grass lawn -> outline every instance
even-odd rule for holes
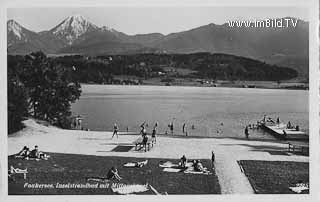
[[[288,188],[297,183],[309,183],[309,163],[300,162],[278,161],[265,161],[247,160],[243,160],[238,162],[242,167],[245,174],[248,178],[252,186],[256,193],[261,194],[290,194],[295,193]],[[302,193],[310,193],[306,191]]]
[[[33,183],[44,184],[54,184],[58,183],[63,184],[72,183],[85,184],[89,182],[94,185],[96,182],[86,181],[86,177],[106,177],[107,172],[112,166],[116,166],[122,179],[119,183],[126,184],[144,184],[148,183],[154,187],[160,193],[166,192],[169,194],[220,194],[221,192],[217,177],[213,171],[213,175],[205,175],[178,173],[173,173],[163,172],[158,163],[167,161],[168,159],[149,159],[148,164],[141,168],[126,168],[122,166],[127,162],[141,161],[146,159],[142,159],[127,157],[105,157],[89,155],[61,154],[62,153],[48,153],[51,157],[48,161],[43,160],[39,161],[16,159],[12,156],[8,157],[9,166],[12,166],[23,169],[28,168],[27,180],[23,180],[23,175],[15,175],[15,181],[10,180],[8,184],[9,195],[47,194],[62,194],[66,195],[79,194],[114,194],[110,188],[79,188],[75,189],[61,188],[44,188],[40,189],[28,188],[24,188],[24,183],[35,184]],[[211,170],[211,161],[208,159],[203,159],[202,162],[205,167]],[[152,190],[140,194],[153,194]],[[169,160],[172,162],[178,162],[178,160]],[[102,182],[102,184],[107,184]]]

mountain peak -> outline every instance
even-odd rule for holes
[[[88,21],[85,17],[79,14],[74,14],[76,15],[72,15],[66,18],[65,20],[72,20],[80,22],[87,21]]]
[[[15,21],[15,20],[12,19],[7,22],[7,29],[8,33],[13,33],[13,34],[16,38],[20,40],[24,37],[23,28],[20,24]]]
[[[64,20],[58,25],[51,30],[52,33],[58,37],[64,40],[70,45],[77,39],[82,35],[88,32],[98,29],[98,27],[90,22],[84,17],[78,14],[67,17],[65,20]]]

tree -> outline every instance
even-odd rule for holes
[[[81,92],[80,84],[73,78],[72,73],[75,70],[71,67],[66,67],[56,63],[41,52],[36,52],[26,56],[24,61],[23,80],[29,94],[29,103],[33,113],[34,117],[40,119],[48,121],[53,124],[65,128],[69,128],[70,124],[68,118],[71,114],[71,103],[79,99]]]
[[[14,75],[10,75],[10,77],[8,73],[8,133],[10,134],[19,130],[23,127],[22,120],[23,120],[26,115],[27,117],[28,111],[27,94],[25,89],[23,85]]]

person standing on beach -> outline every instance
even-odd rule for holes
[[[117,135],[117,139],[118,137],[118,131],[119,129],[116,123],[114,123],[114,129],[113,134],[111,139],[113,139],[114,135]]]
[[[145,149],[145,153],[147,150],[147,146],[148,138],[146,134],[145,135],[144,133],[142,142]]]
[[[156,128],[153,128],[152,135],[152,142],[153,140],[156,144]]]
[[[152,139],[156,144],[156,134],[157,130],[158,122],[156,122],[153,129],[152,134]]]
[[[212,152],[211,160],[212,162],[212,166],[214,169],[215,156],[215,154],[213,150]]]
[[[144,134],[145,128],[145,122],[144,122],[140,125],[141,131],[140,129],[140,133],[143,137]]]
[[[245,129],[245,135],[248,140],[249,137],[249,133],[248,126],[246,126]]]
[[[171,135],[173,135],[173,123],[172,121],[169,125],[170,131],[171,131]]]
[[[187,127],[186,128],[186,123],[184,123],[182,128],[183,134],[186,134],[184,135],[188,136]]]

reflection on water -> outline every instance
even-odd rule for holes
[[[286,122],[290,120],[291,123],[298,124],[300,128],[308,132],[308,91],[288,90],[258,89],[224,88],[175,87],[155,86],[125,86],[103,85],[82,85],[83,92],[80,100],[73,104],[72,109],[73,113],[83,115],[85,118],[83,125],[91,130],[103,130],[112,131],[114,122],[118,124],[121,131],[139,131],[139,127],[142,122],[146,121],[149,126],[149,133],[156,120],[159,124],[159,133],[169,132],[168,124],[173,121],[175,134],[182,135],[182,127],[185,122],[189,136],[230,137],[244,137],[243,132],[245,125],[253,123],[262,118],[264,114],[275,118],[279,116],[281,121]],[[272,137],[259,130],[251,130],[251,136],[261,138],[270,138]]]

